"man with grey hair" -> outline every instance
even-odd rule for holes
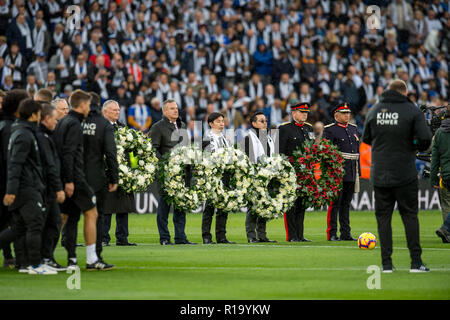
[[[116,246],[136,246],[136,243],[130,243],[128,240],[129,231],[128,230],[128,213],[132,212],[136,212],[134,194],[124,193],[119,188],[114,192],[110,192],[106,194],[104,208],[102,243],[103,246],[109,246],[110,239],[109,232],[111,225],[112,214],[116,213],[116,228],[115,232],[116,238]],[[102,114],[113,126],[115,131],[117,131],[119,127],[125,127],[125,125],[118,120],[120,115],[120,105],[114,100],[107,100],[102,107]]]
[[[181,134],[181,130],[186,130],[186,124],[180,120],[178,106],[176,101],[172,99],[164,100],[162,108],[163,115],[162,119],[153,125],[149,132],[153,146],[155,149],[157,158],[160,159],[174,147],[181,142],[186,143],[185,136]],[[162,189],[158,203],[157,216],[157,224],[160,236],[160,245],[170,245],[174,244],[170,240],[170,233],[168,227],[168,217],[170,209],[170,205],[165,198]],[[173,221],[175,230],[175,244],[196,244],[188,241],[185,233],[186,213],[174,207]]]
[[[51,105],[55,107],[57,112],[56,117],[58,121],[65,117],[68,114],[69,110],[69,106],[66,100],[62,98],[55,98],[51,103]]]
[[[150,108],[151,113],[152,123],[155,123],[161,120],[163,116],[162,110],[161,107],[161,102],[159,98],[157,97],[155,97],[151,99]]]

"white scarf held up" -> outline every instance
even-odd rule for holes
[[[252,147],[250,151],[252,155],[253,156],[249,158],[253,161],[251,162],[257,163],[260,157],[266,154],[263,146],[260,140],[257,136],[253,131],[254,130],[249,130],[249,131],[248,135],[252,143]],[[268,156],[272,156],[274,149],[274,143],[272,138],[268,135],[267,136],[267,141],[269,145],[269,152]]]

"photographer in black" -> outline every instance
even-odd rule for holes
[[[444,243],[450,243],[450,106],[447,106],[447,110],[441,112],[443,119],[440,126],[436,131],[433,140],[431,157],[430,180],[431,184],[434,188],[439,189],[440,200],[443,216],[444,224],[435,232],[441,238]]]
[[[396,201],[405,229],[407,242],[410,253],[411,261],[410,273],[430,271],[423,263],[421,259],[422,250],[420,245],[418,211],[418,181],[415,160],[416,150],[423,151],[429,147],[432,137],[431,131],[427,125],[423,114],[407,97],[407,86],[403,80],[394,80],[389,84],[388,89],[382,95],[379,102],[372,107],[367,115],[363,136],[363,142],[372,146],[371,182],[374,186],[375,196],[375,210],[381,247],[382,264],[384,273],[391,273],[393,269],[392,258],[392,236],[391,219]]]

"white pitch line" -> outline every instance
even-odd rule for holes
[[[291,245],[285,244],[287,245],[263,244],[238,244],[228,245],[224,244],[206,245],[198,244],[198,246],[205,247],[214,247],[216,246],[222,248],[233,248],[234,246],[245,247],[261,247],[284,248],[326,248],[332,248],[357,249],[357,246],[344,246],[338,245],[334,246],[330,245],[331,246],[326,246],[320,245],[322,246],[295,244]],[[450,251],[450,248],[426,248],[422,247],[422,250],[431,251]],[[139,246],[161,246],[160,244],[156,243],[139,243]],[[394,250],[408,250],[408,247],[393,247]],[[193,247],[190,245],[174,245],[168,247]],[[374,248],[379,250],[379,247]]]
[[[269,271],[273,270],[282,271],[365,271],[368,269],[364,267],[354,267],[332,268],[315,268],[293,267],[237,267],[233,266],[227,267],[202,267],[166,266],[157,266],[153,267],[147,266],[118,266],[117,269],[131,269],[154,270],[195,270],[240,270]],[[436,271],[446,272],[450,272],[450,268],[431,268],[431,272]],[[409,271],[409,268],[396,268],[395,271]]]

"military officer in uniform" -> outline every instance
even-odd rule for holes
[[[340,151],[345,162],[344,163],[345,174],[343,178],[343,186],[339,193],[338,198],[329,204],[327,219],[327,240],[332,241],[347,240],[351,241],[356,239],[351,236],[351,231],[349,219],[350,204],[352,199],[353,193],[359,191],[359,180],[360,172],[359,155],[360,133],[355,125],[349,122],[351,114],[351,110],[347,103],[336,105],[333,111],[335,122],[324,127],[323,137],[333,143]],[[340,238],[337,238],[337,218],[339,214],[340,234]]]
[[[303,147],[303,143],[314,139],[313,126],[306,122],[310,109],[310,105],[307,103],[298,103],[292,106],[291,105],[292,122],[283,123],[279,128],[279,152],[289,157],[291,157],[294,151],[299,147]],[[284,215],[286,232],[286,238],[288,242],[310,242],[311,240],[304,238],[303,231],[303,226],[305,211],[306,208],[303,205],[303,199],[298,197],[293,207]]]

